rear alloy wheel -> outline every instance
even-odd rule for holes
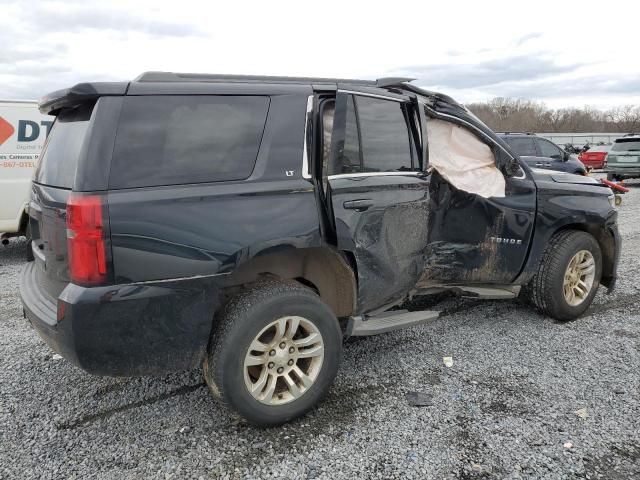
[[[313,386],[321,370],[324,357],[324,344],[322,336],[317,327],[310,320],[297,316],[278,318],[262,330],[251,343],[244,360],[244,377],[246,387],[255,399],[267,405],[283,405],[301,397]]]
[[[342,333],[335,315],[314,291],[294,281],[276,281],[272,280],[251,286],[234,297],[216,317],[216,325],[212,333],[208,354],[204,363],[205,380],[214,394],[251,423],[264,426],[278,425],[303,415],[326,395],[337,373],[341,357]]]
[[[586,232],[571,230],[557,232],[550,240],[541,260],[536,274],[524,290],[532,302],[541,312],[558,320],[571,320],[580,316],[590,305],[598,289],[602,271],[602,254],[598,243],[593,236]]]

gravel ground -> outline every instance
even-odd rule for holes
[[[440,307],[446,314],[429,325],[347,343],[340,375],[327,400],[305,418],[280,428],[263,430],[250,427],[213,401],[203,383],[201,370],[154,378],[117,379],[93,377],[54,356],[23,319],[16,289],[25,243],[17,240],[0,250],[0,478],[332,478],[596,478],[619,479],[640,478],[640,287],[634,278],[640,267],[640,182],[628,182],[632,188],[619,212],[624,243],[617,290],[611,296],[600,291],[591,310],[576,322],[558,323],[514,301],[445,300]],[[404,396],[412,390],[430,395],[431,406],[411,407]],[[453,366],[445,366],[442,357],[453,357]]]

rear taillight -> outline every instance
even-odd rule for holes
[[[72,282],[81,285],[98,285],[106,283],[108,276],[107,249],[107,231],[106,212],[104,198],[98,195],[86,195],[71,193],[67,202],[67,235],[70,278]]]

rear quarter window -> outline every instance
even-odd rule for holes
[[[611,151],[617,152],[632,151],[640,151],[640,139],[632,139],[626,140],[616,140],[611,149]]]
[[[260,145],[269,106],[269,98],[261,96],[132,96],[125,99],[117,133],[110,175],[109,187],[114,189],[237,180],[245,179],[252,173]]]
[[[76,170],[86,137],[94,105],[82,105],[73,109],[67,109],[60,112],[55,121],[44,148],[34,175],[34,182],[49,186],[72,189],[74,185]]]

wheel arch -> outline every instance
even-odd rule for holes
[[[344,317],[352,315],[355,311],[357,299],[357,284],[355,274],[347,259],[338,251],[328,247],[314,247],[301,249],[293,248],[255,256],[238,266],[225,280],[225,286],[231,288],[256,282],[265,277],[271,276],[296,281],[315,290],[321,298],[332,310],[337,317]]]
[[[596,239],[600,248],[602,255],[602,271],[601,284],[609,288],[615,274],[616,250],[616,245],[614,235],[609,231],[607,227],[600,224],[586,223],[571,223],[563,225],[553,232],[552,236],[567,230],[573,230],[582,231],[589,234]]]

